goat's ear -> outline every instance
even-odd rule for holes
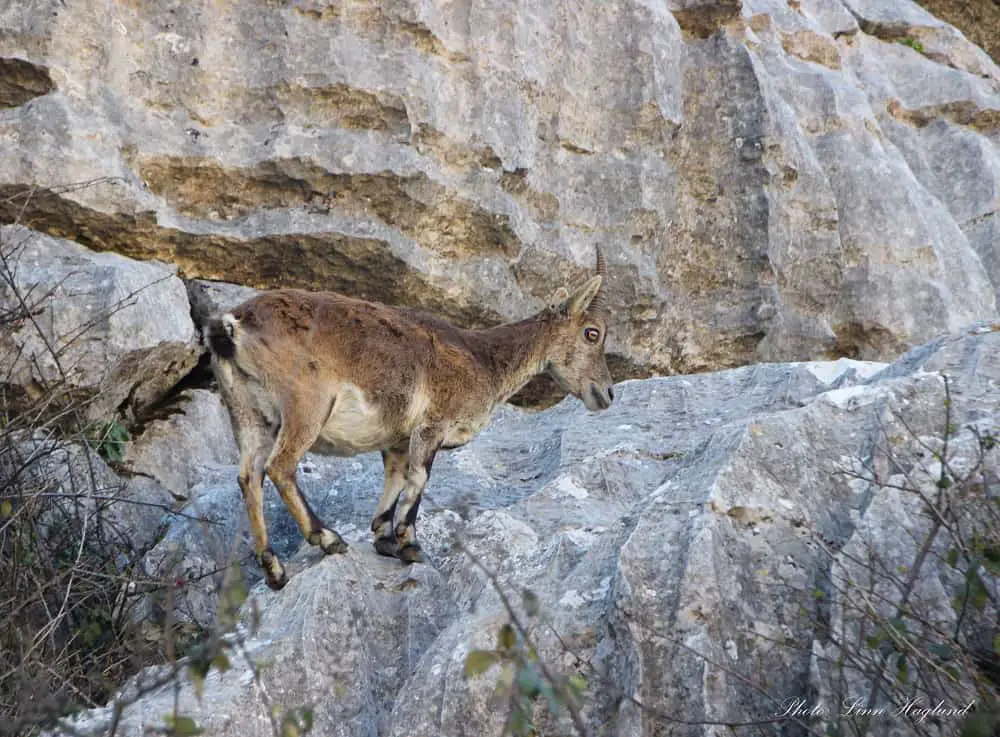
[[[587,310],[599,291],[602,283],[602,276],[597,275],[590,278],[569,297],[568,306],[568,312],[571,317],[575,317],[581,315]]]
[[[564,287],[560,287],[548,298],[548,308],[553,311],[565,310],[566,306],[565,304],[570,296],[568,290]]]

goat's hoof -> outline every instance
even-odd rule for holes
[[[279,577],[273,579],[270,572],[266,573],[265,578],[266,583],[269,588],[275,591],[280,591],[288,582],[288,578],[284,570],[282,570]]]
[[[313,545],[319,546],[325,554],[329,555],[334,554],[341,554],[346,552],[348,548],[348,544],[334,531],[324,528],[310,534],[308,541]]]
[[[265,580],[269,588],[276,591],[281,589],[288,583],[288,578],[284,569],[278,558],[272,549],[268,548],[257,555],[258,563],[263,570],[265,575]]]
[[[374,547],[377,553],[383,556],[396,558],[398,556],[399,548],[397,541],[392,538],[386,538],[377,538],[374,543]]]
[[[425,557],[419,544],[413,543],[401,548],[396,555],[403,563],[408,564],[425,562]]]
[[[340,539],[328,545],[321,546],[321,548],[326,555],[341,554],[345,554],[349,548],[348,543]]]

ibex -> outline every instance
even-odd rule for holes
[[[612,382],[604,355],[606,322],[602,302],[605,261],[598,249],[597,272],[572,293],[561,287],[546,308],[526,319],[483,330],[463,330],[433,315],[330,293],[283,289],[266,292],[211,320],[205,328],[214,370],[242,454],[238,480],[247,508],[257,559],[269,586],[277,591],[288,582],[284,568],[269,544],[263,512],[263,478],[267,473],[308,541],[328,554],[345,552],[348,544],[316,516],[296,485],[296,465],[306,451],[345,456],[381,450],[384,466],[384,488],[371,525],[376,552],[410,563],[424,560],[414,529],[418,508],[437,451],[466,445],[489,422],[495,409],[536,375],[548,372],[563,390],[575,395],[592,411],[607,409],[613,400]]]

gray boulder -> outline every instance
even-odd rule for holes
[[[71,241],[52,238],[16,225],[0,228],[0,243],[10,279],[0,283],[0,309],[7,317],[9,328],[0,333],[3,349],[0,370],[4,382],[21,388],[30,396],[41,395],[47,386],[58,384],[69,390],[84,390],[86,394],[102,393],[86,410],[94,421],[109,421],[120,415],[131,419],[159,399],[193,368],[198,358],[185,288],[172,267],[149,261],[135,261],[115,254],[94,252]]]
[[[188,500],[191,489],[202,477],[202,466],[213,464],[235,464],[238,460],[238,452],[228,413],[218,394],[204,389],[180,391],[173,399],[169,414],[164,418],[151,421],[145,425],[140,435],[127,445],[123,461],[124,467],[128,472],[149,477],[155,480],[179,501]]]

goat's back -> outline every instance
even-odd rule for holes
[[[334,293],[284,289],[265,292],[240,305],[208,325],[208,340],[217,357],[232,360],[242,371],[268,387],[321,394],[324,388],[348,383],[360,388],[368,399],[378,404],[389,422],[406,415],[416,392],[436,392],[428,383],[441,384],[435,377],[442,374],[458,379],[472,372],[473,362],[463,331],[438,318],[408,309],[399,309]]]

